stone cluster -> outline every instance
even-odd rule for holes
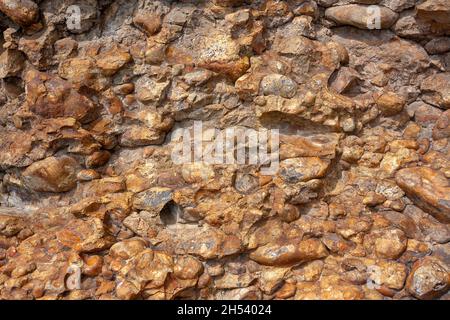
[[[450,2],[446,0],[192,0],[181,1],[159,0],[0,0],[0,299],[293,299],[450,299]],[[205,129],[249,128],[254,130],[279,129],[279,169],[274,175],[262,175],[262,165],[210,164],[204,162],[174,163],[172,134],[179,128],[193,128],[196,121],[201,121]],[[75,4],[80,10],[80,16],[70,10]]]

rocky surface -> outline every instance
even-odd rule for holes
[[[449,299],[450,281],[450,140],[450,3],[446,0],[287,0],[229,1],[111,0],[0,0],[0,299],[350,299]],[[174,161],[175,139],[179,128],[193,129],[200,120],[204,130],[215,129],[223,135],[230,129],[279,129],[279,168],[266,175],[261,164],[206,163],[196,158],[183,163]],[[245,140],[227,155],[232,157],[251,147]]]

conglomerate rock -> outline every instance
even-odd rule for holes
[[[450,40],[450,2],[446,0],[260,0],[256,1],[82,0],[0,0],[0,299],[434,299],[449,299],[450,282]]]

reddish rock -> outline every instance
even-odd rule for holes
[[[67,156],[57,158],[55,157],[50,157],[32,164],[23,171],[22,175],[25,185],[33,191],[44,192],[66,192],[76,187],[77,177],[77,171],[79,166],[75,159]]]
[[[405,100],[401,97],[394,93],[390,92],[386,92],[376,99],[376,102],[382,113],[387,116],[391,116],[396,114],[402,111],[404,107],[405,103]]]
[[[446,109],[450,108],[450,73],[438,73],[427,78],[423,81],[421,85],[421,89],[424,93],[424,98],[425,102],[429,103],[438,107],[444,108]]]
[[[106,235],[102,221],[100,219],[94,218],[95,219],[81,220],[72,220],[61,230],[56,233],[56,236],[59,242],[64,245],[73,249],[78,252],[94,252],[103,250],[111,245],[111,239]]]
[[[133,18],[133,23],[138,27],[144,31],[148,36],[152,36],[153,35],[159,31],[161,27],[161,18],[156,14],[149,12],[141,11],[143,12],[138,12]]]
[[[370,29],[371,23],[373,24],[372,17],[374,13],[370,11],[369,6],[366,6],[357,4],[348,5],[340,6],[329,8],[325,11],[325,16],[330,19],[342,25],[349,25],[357,27],[363,29]],[[393,24],[397,19],[399,15],[386,7],[380,6],[380,24],[380,29],[386,29],[393,25]],[[376,29],[373,26],[372,29]]]
[[[82,95],[72,88],[71,84],[57,77],[44,73],[38,72],[33,70],[28,72],[25,77],[27,84],[27,91],[26,102],[31,111],[40,116],[45,118],[72,117],[83,122],[92,119],[95,115],[94,111],[96,107],[94,103],[87,97]]]
[[[278,243],[271,243],[264,246],[260,247],[250,254],[251,259],[263,265],[276,266],[280,266],[320,259],[326,257],[328,254],[327,250],[320,240],[316,239],[309,239],[297,241],[292,240]]]
[[[450,274],[447,265],[439,259],[432,257],[427,257],[421,260],[420,260],[415,263],[407,280],[406,286],[409,292],[418,299],[432,299],[438,297],[447,291],[450,285]]]
[[[441,172],[425,167],[417,167],[413,168],[408,168],[398,171],[395,177],[397,183],[407,194],[414,203],[425,211],[432,215],[441,222],[446,223],[450,223],[450,189],[447,178]]]
[[[126,51],[122,49],[116,47],[99,54],[96,58],[96,64],[103,73],[107,76],[111,76],[115,74],[121,68],[127,63],[131,60],[131,55]]]
[[[0,0],[0,10],[14,22],[22,26],[28,26],[38,21],[39,15],[39,9],[38,5],[34,2],[30,0]]]

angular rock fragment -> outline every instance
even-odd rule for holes
[[[102,72],[107,76],[112,76],[121,68],[127,63],[131,60],[131,55],[127,52],[118,48],[114,48],[100,54],[100,55],[96,57],[96,63]]]
[[[133,23],[144,31],[146,32],[146,34],[150,36],[153,35],[159,31],[161,27],[161,18],[156,14],[155,13],[142,11],[143,12],[138,12],[133,18]]]
[[[439,73],[425,79],[421,85],[421,89],[424,93],[424,101],[433,105],[441,108],[446,109],[450,108],[450,73]]]
[[[56,236],[59,242],[66,246],[71,248],[78,252],[94,252],[103,250],[111,245],[111,239],[106,235],[102,221],[100,219],[94,218],[95,219],[83,220],[73,220],[67,224],[64,228],[56,233]]]
[[[143,77],[138,80],[136,84],[136,92],[138,100],[144,103],[150,102],[154,102],[159,103],[165,97],[166,91],[169,85],[169,82],[157,82],[153,79],[147,77]]]
[[[34,2],[30,0],[0,0],[0,11],[6,15],[13,21],[21,26],[28,26],[38,21],[39,15],[39,9],[38,5]]]
[[[375,275],[374,282],[379,285],[386,286],[391,289],[397,290],[401,290],[405,284],[405,282],[408,272],[408,270],[406,266],[400,263],[392,261],[384,260],[376,265],[379,269],[374,271],[379,273]]]
[[[444,0],[428,0],[416,6],[417,12],[418,17],[430,22],[434,25],[433,26],[439,30],[443,30],[450,33],[450,9],[447,2]]]
[[[285,160],[280,163],[279,176],[287,183],[291,183],[304,182],[308,181],[312,179],[321,178],[325,175],[328,168],[330,164],[330,160],[323,160],[317,157],[303,157],[301,158],[294,158]]]
[[[414,203],[425,211],[432,215],[441,222],[446,223],[450,223],[450,189],[447,178],[441,172],[425,167],[417,167],[413,168],[407,168],[398,171],[395,177],[397,183],[406,193]]]
[[[2,151],[0,154],[0,168],[5,168],[13,166],[18,167],[25,167],[32,164],[33,160],[26,155],[32,150],[32,136],[28,133],[24,132],[20,132],[2,131],[0,137],[0,147]]]
[[[26,101],[30,110],[36,114],[45,118],[72,117],[83,122],[90,120],[95,116],[94,111],[96,107],[94,103],[87,97],[79,93],[73,89],[70,83],[49,74],[38,72],[33,70],[28,72],[25,77],[27,82]]]
[[[23,171],[22,175],[25,185],[33,191],[42,192],[64,192],[69,191],[76,187],[77,181],[77,171],[79,166],[75,159],[67,156],[61,157],[50,157],[32,164]]]
[[[387,116],[391,116],[396,114],[402,111],[406,102],[403,98],[394,93],[390,92],[386,92],[381,95],[381,96],[377,98],[376,102],[382,113]]]
[[[13,76],[17,76],[22,69],[24,65],[25,60],[23,55],[20,51],[16,50],[5,50],[0,56],[0,78],[4,78]]]
[[[170,200],[172,200],[172,190],[168,188],[155,187],[137,194],[133,201],[133,205],[136,209],[145,210],[150,212],[159,213]]]

